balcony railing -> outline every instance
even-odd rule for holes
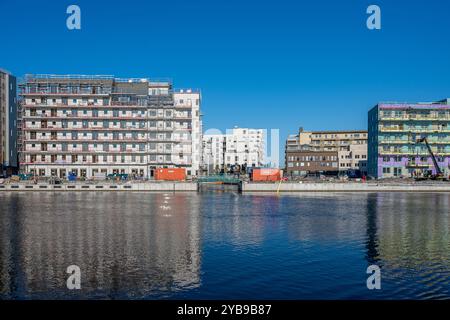
[[[387,155],[385,156],[391,155],[420,156],[429,156],[429,155],[428,151],[418,151],[420,152],[414,151],[388,151],[383,150],[378,152],[378,153],[380,156]],[[448,152],[438,152],[433,151],[433,152],[436,157],[441,156],[450,156],[450,151]]]
[[[417,144],[416,141],[408,140],[379,140],[379,144]],[[438,141],[432,140],[427,142],[430,144],[449,145],[450,145],[450,140],[446,141]]]
[[[450,133],[450,128],[425,128],[427,129],[421,128],[414,128],[406,127],[402,128],[398,127],[379,127],[379,131],[382,132],[404,132],[425,133]]]

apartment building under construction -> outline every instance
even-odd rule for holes
[[[420,176],[438,174],[436,165],[447,178],[450,174],[450,98],[434,102],[410,103],[389,102],[378,104],[369,111],[368,116],[369,138],[369,149],[368,170],[370,175],[377,178],[386,178]],[[428,142],[420,141],[425,138]]]
[[[63,178],[71,173],[79,177],[103,177],[109,174],[127,174],[138,177],[151,178],[156,168],[165,167],[185,167],[188,175],[198,175],[201,155],[201,127],[200,106],[201,96],[199,90],[173,90],[171,81],[158,81],[147,79],[119,79],[112,76],[56,75],[27,75],[19,85],[19,91],[21,107],[21,150],[22,172],[35,174],[41,176],[57,176]]]

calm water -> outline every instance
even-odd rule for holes
[[[216,298],[257,299],[450,299],[450,251],[449,221],[450,194],[413,194],[401,193],[347,194],[247,195],[231,193],[180,194],[120,193],[2,193],[0,199],[0,299],[86,298],[91,299],[212,299]],[[366,267],[372,264],[380,265],[382,272],[382,290],[374,292],[366,288]],[[69,291],[66,287],[66,267],[77,264],[82,271],[81,290]]]

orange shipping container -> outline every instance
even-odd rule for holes
[[[155,172],[155,178],[156,180],[175,181],[182,181],[186,180],[186,173],[184,168],[157,168]]]
[[[281,180],[282,175],[280,169],[264,168],[256,168],[258,169],[253,169],[252,177],[252,181],[277,181]]]

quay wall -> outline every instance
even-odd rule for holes
[[[247,183],[243,182],[241,188],[242,192],[265,192],[269,193],[284,192],[450,192],[450,183],[420,184],[407,184],[359,183],[311,183],[277,182],[271,183],[251,182]],[[37,184],[12,183],[6,184],[0,184],[0,192],[5,191],[52,191],[56,192],[73,191],[93,192],[98,191],[130,191],[153,192],[198,192],[198,185],[196,182],[152,182],[148,183],[126,183],[122,184],[104,183],[91,184],[85,183],[66,183],[59,185],[53,185],[41,183]]]
[[[450,192],[450,183],[444,184],[397,184],[359,183],[297,183],[283,182],[281,183],[278,182],[274,183],[242,183],[242,192]]]
[[[86,191],[84,192],[93,191],[125,191],[172,192],[197,192],[197,183],[191,182],[154,182],[152,183],[138,183],[116,184],[97,184],[75,183],[72,184],[68,183],[58,185],[42,184],[29,184],[15,183],[0,185],[0,192],[5,191],[53,191],[57,192],[72,191]]]

